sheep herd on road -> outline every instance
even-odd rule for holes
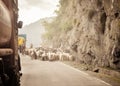
[[[57,49],[47,48],[40,47],[38,48],[31,48],[27,49],[29,48],[25,49],[25,55],[29,55],[31,58],[32,59],[39,59],[43,61],[59,61],[57,60],[64,61],[74,61],[75,59],[70,53],[66,52],[65,53],[62,49],[56,48]]]

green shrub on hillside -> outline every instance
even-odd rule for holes
[[[57,34],[65,33],[72,29],[72,27],[73,19],[67,16],[65,12],[65,9],[69,1],[67,0],[60,0],[59,3],[60,3],[60,7],[59,10],[56,11],[57,15],[56,19],[55,17],[54,20],[51,22],[44,21],[43,24],[43,25],[45,28],[46,33],[44,35],[43,33],[43,38],[46,39],[50,40],[55,36],[57,35],[58,36]]]

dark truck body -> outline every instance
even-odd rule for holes
[[[17,23],[18,19],[18,1],[16,0],[0,0],[0,86],[20,86],[20,74],[19,72],[21,68],[20,67],[20,59],[18,53],[18,27],[21,27],[22,23],[22,22]]]

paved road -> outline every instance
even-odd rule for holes
[[[21,86],[112,86],[108,84],[103,81],[102,81],[83,72],[71,67],[60,62],[52,62],[46,61],[32,60],[27,56],[23,56],[21,57],[22,61],[22,69],[23,75],[21,79]]]

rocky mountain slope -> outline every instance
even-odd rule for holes
[[[92,65],[94,67],[100,66],[101,67],[108,67],[116,69],[120,69],[120,0],[60,0],[60,7],[59,11],[57,11],[58,16],[52,23],[58,25],[56,26],[52,26],[53,30],[48,34],[52,37],[48,39],[49,43],[47,42],[49,44],[53,46],[54,47],[60,47],[64,49],[65,50],[70,50],[70,51],[76,58],[76,60],[80,62],[88,65]],[[53,24],[48,24],[49,28]]]

